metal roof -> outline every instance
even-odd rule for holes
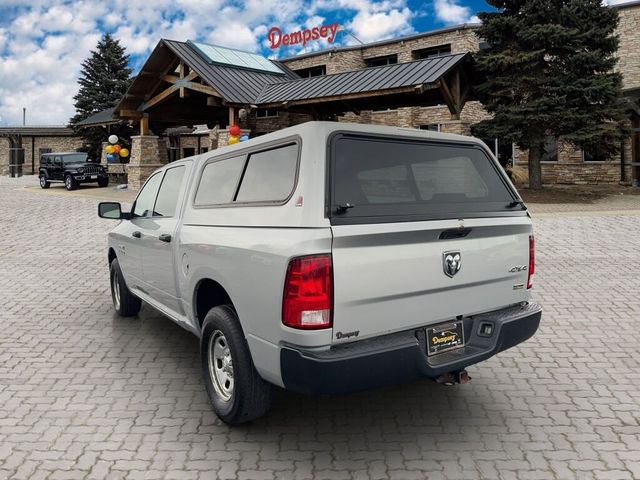
[[[260,94],[265,85],[288,79],[295,79],[299,78],[295,73],[275,61],[277,66],[285,73],[279,74],[255,71],[241,68],[210,63],[189,44],[171,40],[162,40],[168,47],[191,68],[199,75],[201,79],[216,90],[228,103],[247,104],[252,104]]]
[[[257,100],[256,104],[269,104],[289,102],[310,99],[331,97],[385,90],[389,90],[433,84],[467,57],[469,53],[459,53],[409,62],[389,65],[348,72],[289,81],[268,85],[264,89]]]
[[[75,124],[80,127],[85,127],[97,125],[104,125],[113,124],[117,123],[121,121],[113,117],[115,106],[107,109],[100,111],[91,115],[85,119]]]
[[[74,136],[75,134],[72,128],[64,126],[13,126],[11,127],[0,127],[0,136],[14,135],[35,136]]]

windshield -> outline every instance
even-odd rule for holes
[[[84,163],[87,162],[87,153],[77,153],[75,154],[63,155],[62,158],[65,165],[68,164]]]
[[[381,138],[343,134],[332,139],[332,186],[331,213],[334,218],[401,216],[405,215],[418,216],[425,219],[462,217],[483,212],[513,211],[511,204],[516,197],[507,186],[495,164],[481,148],[471,145],[437,143],[428,141]]]

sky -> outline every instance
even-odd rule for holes
[[[0,125],[18,125],[22,123],[22,108],[27,107],[27,125],[64,125],[74,113],[72,98],[78,89],[77,80],[82,62],[90,53],[103,33],[110,32],[122,43],[131,57],[130,61],[135,75],[159,39],[194,40],[256,52],[268,56],[274,53],[268,46],[267,31],[275,25],[285,32],[291,32],[324,24],[340,23],[345,31],[338,34],[334,45],[354,44],[356,38],[365,43],[464,23],[477,21],[476,12],[490,9],[484,0],[252,0],[244,1],[218,0],[0,0]],[[287,57],[303,51],[298,47],[277,50],[276,56]],[[306,45],[306,52],[329,47],[325,40]]]

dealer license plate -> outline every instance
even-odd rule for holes
[[[426,328],[427,346],[427,355],[433,355],[462,347],[464,346],[464,337],[463,322],[455,322]]]

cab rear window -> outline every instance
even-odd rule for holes
[[[509,206],[515,197],[492,161],[480,147],[422,141],[371,137],[341,134],[331,140],[331,173],[330,212],[332,218],[345,220],[358,218],[411,216],[427,219],[476,216],[480,213],[503,212],[514,210],[513,206]]]

